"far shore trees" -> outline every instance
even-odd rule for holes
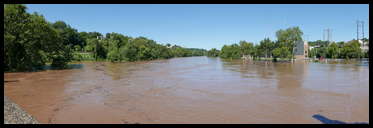
[[[145,37],[139,37],[135,38],[122,35],[118,33],[107,33],[105,36],[98,32],[79,32],[63,21],[57,21],[53,23],[46,21],[44,17],[36,13],[31,14],[26,12],[27,7],[25,5],[17,4],[6,5],[4,8],[4,56],[5,71],[30,71],[43,67],[46,63],[50,63],[52,67],[59,68],[66,68],[68,62],[73,61],[89,60],[117,62],[145,60],[164,59],[175,57],[202,56],[206,55],[207,51],[203,49],[191,48],[185,48],[180,46],[168,44],[164,45]]]
[[[310,57],[315,57],[319,58],[320,57],[336,59],[342,59],[361,58],[367,58],[369,57],[368,52],[363,52],[360,46],[360,43],[356,40],[352,40],[346,43],[344,42],[340,42],[334,43],[335,42],[329,43],[326,44],[328,45],[319,45],[319,47],[315,48],[311,49],[308,55]]]
[[[258,58],[263,57],[267,58],[272,57],[276,60],[278,58],[292,59],[293,57],[293,51],[295,44],[295,42],[302,39],[303,32],[301,31],[299,27],[293,27],[283,30],[281,29],[276,32],[277,40],[275,43],[268,38],[263,39],[258,46],[251,43],[244,41],[240,41],[239,43],[240,45],[235,44],[229,45],[224,45],[222,49],[221,50],[221,57],[224,58],[239,58],[243,56],[250,56],[255,59],[260,59]],[[237,50],[239,54],[236,53]]]
[[[238,58],[250,56],[253,59],[264,59],[268,60],[271,59],[275,61],[278,59],[290,60],[294,58],[294,52],[295,42],[302,39],[303,32],[301,31],[299,27],[291,27],[284,30],[281,29],[276,32],[277,41],[271,41],[268,37],[259,42],[259,44],[253,45],[255,44],[245,41],[241,41],[237,44],[225,45],[221,48],[220,57],[225,58],[229,58],[233,59]],[[311,58],[315,57],[320,58],[320,57],[327,58],[337,59],[339,58],[343,59],[360,58],[368,58],[369,56],[367,51],[363,52],[361,48],[361,44],[356,40],[352,40],[346,43],[344,42],[331,42],[318,40],[316,41],[310,41],[309,46],[315,47],[309,51],[307,56]],[[364,39],[365,42],[369,42],[369,39]]]
[[[218,57],[220,53],[220,51],[215,48],[213,48],[207,52],[207,56],[212,57]]]

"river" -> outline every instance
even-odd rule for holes
[[[161,60],[121,63],[99,62],[85,62],[75,65],[76,68],[61,70],[46,70],[37,72],[17,73],[4,73],[5,84],[4,89],[5,95],[18,104],[42,123],[321,123],[311,116],[315,114],[321,114],[331,119],[352,122],[369,122],[369,66],[354,64],[328,64],[299,61],[293,63],[277,62],[279,63],[236,60],[224,60],[219,58],[199,57],[186,57]]]

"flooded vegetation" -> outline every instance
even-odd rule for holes
[[[332,119],[350,122],[369,122],[369,69],[367,61],[360,61],[350,64],[332,63],[319,63],[304,61],[287,62],[249,61],[203,57],[188,57],[163,60],[119,63],[103,62],[85,62],[70,69],[62,70],[46,70],[35,72],[4,73],[5,77],[5,95],[16,103],[42,123],[322,123],[312,118],[313,114],[320,114]]]

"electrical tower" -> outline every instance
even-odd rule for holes
[[[362,39],[365,38],[364,35],[364,21],[361,21],[357,20],[356,24],[357,22],[357,40],[359,40],[360,39],[359,36],[360,38],[359,34],[360,34],[359,28],[361,27],[360,31],[361,30],[362,37],[361,40]]]
[[[329,29],[329,42],[330,42],[334,41],[332,39],[332,29]]]
[[[362,27],[362,39],[364,39],[364,21],[361,21],[362,25],[361,23]]]
[[[359,20],[357,20],[356,24],[357,22],[357,38],[355,39],[359,40]]]
[[[327,41],[331,42],[332,40],[332,29],[331,29],[327,28],[329,29],[324,29],[323,36],[323,40],[325,41]]]
[[[365,43],[363,39],[365,38],[364,31],[364,21],[361,21],[357,20],[356,24],[357,22],[357,40],[360,40],[360,36],[359,35],[361,30],[361,32],[362,36],[361,41],[362,41],[362,45],[364,46],[364,42]],[[361,26],[361,29],[360,28]]]

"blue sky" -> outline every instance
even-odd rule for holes
[[[294,26],[299,26],[304,33],[306,39],[311,41],[316,40],[322,40],[323,36],[323,30],[327,28],[332,29],[332,40],[337,41],[347,41],[356,38],[356,20],[361,20],[365,22],[364,29],[365,38],[369,36],[368,30],[369,8],[368,4],[323,4],[300,5],[293,4],[289,5],[281,4],[266,5],[254,4],[250,5],[246,4],[241,5],[231,4],[226,5],[222,4],[186,4],[182,5],[168,4],[149,4],[141,5],[135,4],[125,5],[121,4],[117,5],[107,4],[79,4],[75,5],[69,4],[65,5],[31,4],[27,5],[29,12],[37,12],[43,15],[49,21],[54,22],[58,20],[64,21],[80,31],[96,31],[104,34],[110,32],[115,32],[134,37],[143,36],[154,40],[163,44],[167,43],[180,45],[186,47],[203,48],[205,49],[216,48],[220,49],[224,44],[230,44],[237,43],[241,40],[257,43],[266,37],[276,41],[275,32],[280,29],[284,29]]]

